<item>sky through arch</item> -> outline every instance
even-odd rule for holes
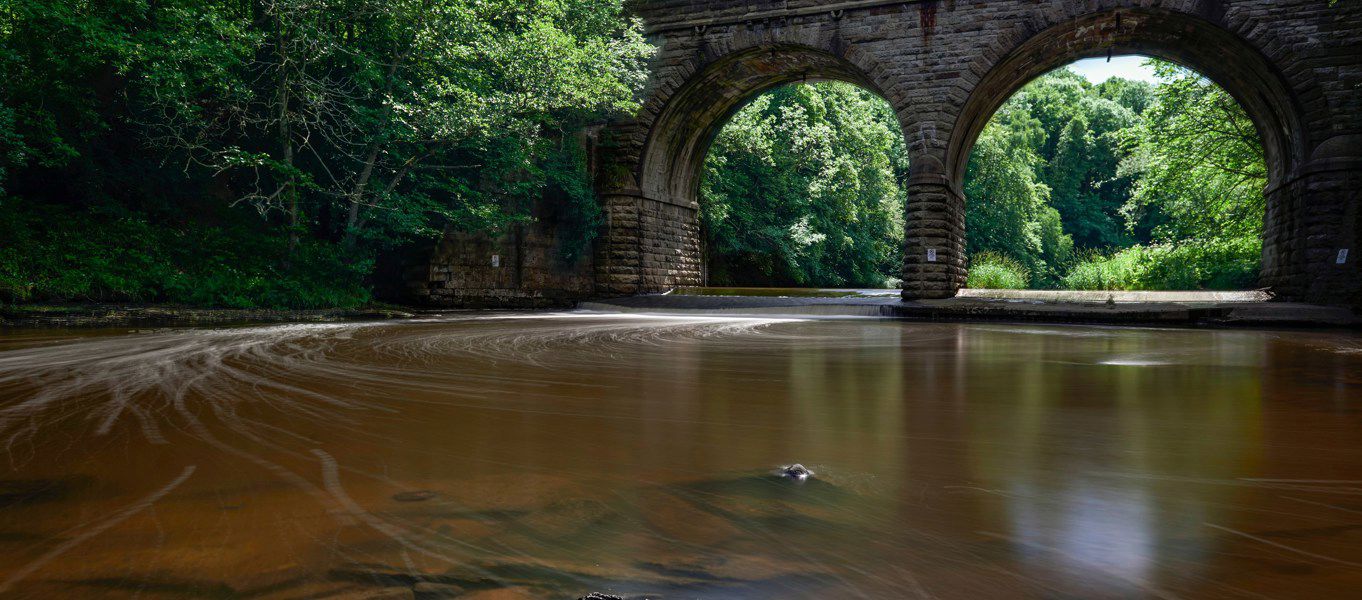
[[[1150,57],[1140,55],[1113,56],[1109,61],[1106,57],[1093,58],[1080,60],[1070,64],[1068,68],[1082,76],[1093,84],[1100,84],[1114,77],[1150,83],[1158,82],[1153,66],[1146,64]]]

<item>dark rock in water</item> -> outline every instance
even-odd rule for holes
[[[393,495],[392,499],[398,502],[418,502],[428,500],[437,496],[436,492],[425,490],[412,491],[402,492]]]
[[[803,481],[814,475],[814,472],[805,467],[801,464],[796,464],[780,467],[780,476],[798,481]]]
[[[625,600],[623,597],[595,592],[594,592],[580,598],[578,600]]]
[[[447,598],[455,598],[463,596],[467,590],[457,585],[429,582],[417,582],[411,589],[413,595],[416,600],[435,600]]]

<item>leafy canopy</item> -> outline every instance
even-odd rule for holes
[[[717,285],[839,286],[882,287],[898,269],[902,247],[904,190],[899,182],[906,171],[906,153],[896,117],[886,101],[865,90],[841,82],[785,86],[761,96],[740,110],[722,129],[707,156],[701,189],[701,209],[706,235],[710,283]]]

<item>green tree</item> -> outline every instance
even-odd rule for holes
[[[1138,115],[1142,115],[1155,100],[1155,89],[1152,84],[1141,81],[1134,81],[1118,77],[1114,77],[1096,86],[1096,92],[1100,97],[1114,102]]]
[[[1128,196],[1130,180],[1116,176],[1117,167],[1127,151],[1121,146],[1121,131],[1135,123],[1134,113],[1112,101],[1088,96],[1075,105],[1073,116],[1059,133],[1054,154],[1048,162],[1046,181],[1052,188],[1052,204],[1062,215],[1066,230],[1073,234],[1077,246],[1085,248],[1119,247],[1129,244],[1120,210]]]
[[[1161,83],[1156,89],[1156,100],[1139,126],[1128,132],[1138,150],[1120,166],[1124,174],[1138,179],[1124,210],[1130,228],[1151,227],[1154,239],[1165,242],[1220,238],[1261,238],[1267,170],[1261,139],[1250,117],[1234,99],[1220,87],[1196,73],[1171,63],[1158,62],[1155,69]]]
[[[1073,245],[1072,239],[1064,233],[1058,212],[1049,205],[1050,188],[1039,181],[1036,170],[1042,164],[1037,149],[1043,145],[1045,134],[1040,123],[1022,104],[1008,104],[998,113],[980,136],[970,160],[965,180],[967,253],[974,256],[992,252],[1017,260],[1031,276],[1033,285],[1044,285],[1056,276],[1056,270],[1068,257]]]
[[[975,148],[966,177],[968,253],[973,257],[991,252],[1016,261],[1032,275],[1032,286],[1064,285],[1092,288],[1129,287],[1160,289],[1203,286],[1228,287],[1248,285],[1255,275],[1260,238],[1265,167],[1257,133],[1247,115],[1225,91],[1191,71],[1156,61],[1157,86],[1114,78],[1095,87],[1065,68],[1037,79],[1011,98],[987,126]],[[1090,258],[1070,270],[1073,251]],[[1042,200],[1034,190],[1037,184],[1049,193]]]
[[[571,138],[585,123],[633,112],[651,49],[619,0],[117,0],[109,2],[13,0],[0,7],[0,186],[14,199],[0,206],[17,211],[5,226],[42,229],[48,204],[104,227],[123,219],[186,232],[205,222],[243,235],[284,236],[286,244],[253,244],[259,248],[280,249],[280,271],[262,277],[301,278],[309,256],[326,256],[362,266],[380,248],[450,228],[490,232],[529,218],[529,204],[548,195],[564,203],[578,237],[566,246],[578,254],[588,246],[599,210],[585,170],[585,155]],[[0,232],[32,241],[34,251],[58,238],[37,230]]]
[[[1059,69],[1036,79],[1016,93],[997,114],[1004,117],[1010,112],[1023,111],[1037,122],[1043,135],[1034,139],[1032,149],[1039,162],[1034,168],[1039,180],[1050,188],[1049,203],[1058,210],[1065,227],[1079,248],[1101,248],[1128,245],[1130,241],[1120,210],[1129,194],[1130,178],[1117,176],[1117,166],[1129,152],[1121,132],[1132,125],[1149,102],[1147,85],[1114,79],[1096,87],[1070,69]]]
[[[1266,167],[1260,138],[1250,118],[1227,92],[1198,74],[1173,64],[1154,61],[1158,81],[1152,101],[1139,122],[1124,133],[1132,152],[1120,163],[1120,174],[1136,182],[1123,210],[1128,228],[1139,237],[1149,236],[1154,243],[1126,248],[1107,256],[1095,256],[1076,265],[1064,280],[1067,286],[1086,289],[1236,289],[1254,285],[1260,265]]]
[[[723,127],[707,156],[700,194],[711,284],[726,285],[881,286],[898,272],[902,246],[904,193],[898,179],[906,170],[906,153],[896,117],[886,102],[869,92],[843,83],[785,86],[759,97],[743,108]]]
[[[208,168],[232,174],[243,184],[241,198],[264,212],[282,211],[296,232],[300,226],[344,238],[348,245],[364,235],[379,241],[398,235],[431,231],[435,216],[469,230],[494,227],[525,216],[525,206],[556,174],[545,170],[563,161],[549,158],[567,147],[561,140],[590,119],[631,111],[650,49],[642,40],[638,23],[625,20],[619,0],[540,0],[533,2],[450,0],[363,0],[320,4],[302,0],[277,0],[256,7],[261,30],[251,37],[250,55],[230,84],[237,94],[185,85],[151,91],[161,111],[181,117],[153,123],[164,141],[182,142],[179,149]],[[218,104],[206,116],[197,102],[207,91]],[[318,214],[304,215],[298,202],[305,197]]]

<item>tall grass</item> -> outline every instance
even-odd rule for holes
[[[1107,255],[1096,252],[1089,252],[1078,260],[1061,279],[1060,287],[1064,289],[1077,290],[1130,290],[1139,289],[1137,281],[1140,270],[1139,264],[1142,247],[1138,246]]]
[[[1206,240],[1187,240],[1175,245],[1134,246],[1109,255],[1092,254],[1076,263],[1062,279],[1062,286],[1069,290],[1228,290],[1252,288],[1256,282],[1261,262],[1261,240],[1254,238]]]
[[[979,289],[1026,289],[1030,282],[1030,273],[1021,263],[1005,255],[989,252],[984,252],[972,256],[966,285],[970,288]]]

